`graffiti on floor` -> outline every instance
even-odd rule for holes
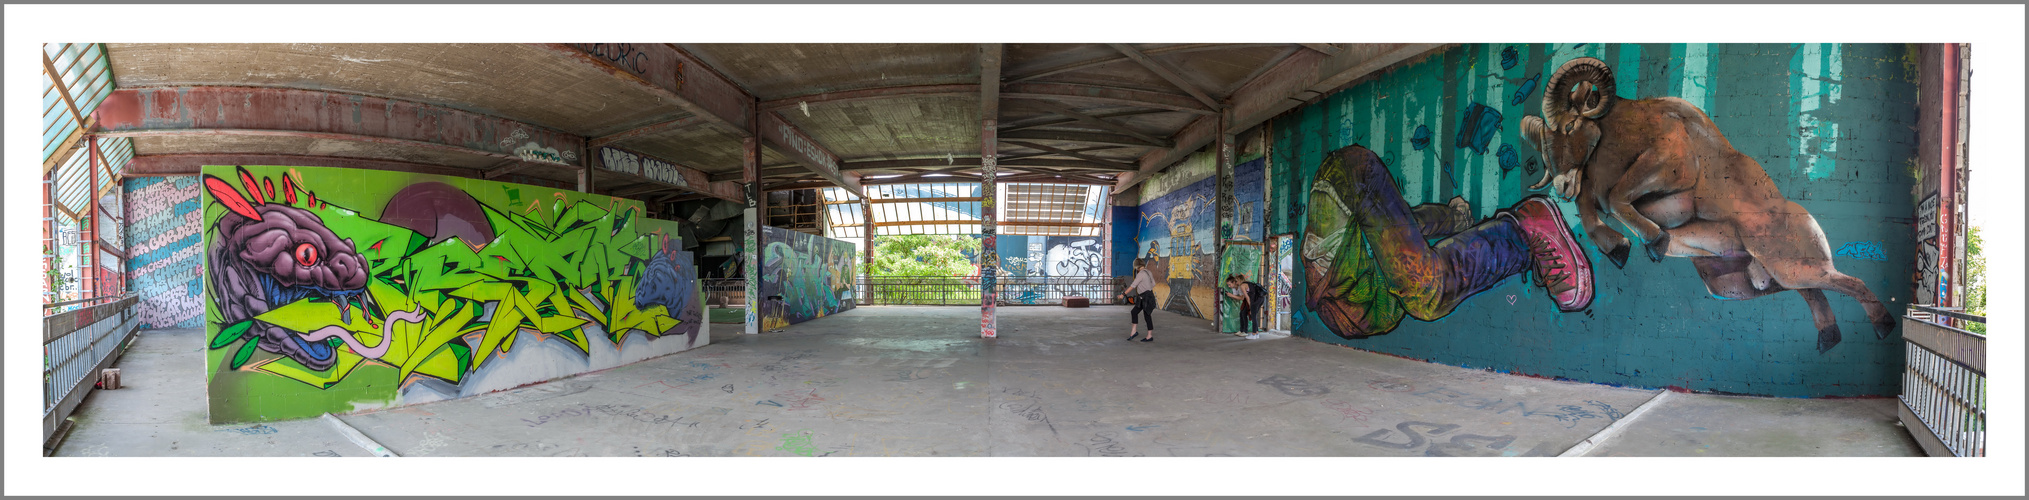
[[[782,440],[780,445],[774,449],[781,451],[786,451],[793,454],[806,457],[829,455],[829,453],[820,454],[814,443],[814,434],[808,428],[781,434]]]
[[[1282,375],[1274,375],[1256,382],[1274,388],[1285,394],[1293,396],[1306,396],[1326,394],[1330,392],[1329,388],[1303,379],[1290,377]]]
[[[1474,410],[1488,411],[1497,414],[1518,414],[1525,417],[1539,417],[1552,419],[1563,423],[1568,428],[1575,427],[1580,421],[1591,419],[1617,420],[1625,416],[1624,412],[1605,402],[1589,400],[1582,405],[1572,404],[1551,405],[1496,397],[1484,397],[1446,387],[1440,386],[1409,394],[1432,401]]]
[[[1357,406],[1352,403],[1340,400],[1332,399],[1328,399],[1319,402],[1322,406],[1333,411],[1340,416],[1342,420],[1366,421],[1374,414],[1373,410]]]
[[[1106,457],[1145,457],[1145,454],[1130,451],[1123,443],[1116,439],[1119,434],[1109,431],[1096,432],[1091,438],[1084,439],[1079,444],[1087,450],[1087,456]]]
[[[1420,449],[1428,456],[1553,456],[1547,443],[1541,443],[1525,451],[1511,448],[1518,438],[1512,435],[1486,435],[1452,432],[1462,428],[1457,424],[1440,424],[1417,421],[1404,421],[1396,425],[1394,429],[1379,429],[1362,436],[1352,438],[1353,442],[1386,449],[1413,452]]]
[[[495,384],[509,386],[571,374],[557,371],[554,355],[590,361],[595,349],[622,351],[591,369],[694,347],[704,325],[691,255],[683,250],[674,223],[647,219],[640,202],[516,185],[416,174],[307,167],[205,167],[202,183],[212,384],[212,418],[219,421],[300,417],[352,407],[356,398],[391,402],[415,385],[455,396],[466,381],[482,374]],[[231,401],[245,401],[241,378],[259,375],[301,381],[299,390],[262,389],[266,408],[259,413]],[[509,359],[534,358],[523,369]]]
[[[278,432],[278,429],[264,425],[257,424],[253,426],[240,428],[235,428],[215,429],[214,432],[224,432],[245,435],[259,435],[274,434]]]

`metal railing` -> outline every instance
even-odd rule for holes
[[[861,305],[949,305],[976,306],[980,304],[981,288],[977,277],[957,276],[913,277],[905,276],[862,277],[857,292]],[[1023,276],[1019,277],[997,277],[995,285],[997,305],[1061,305],[1067,296],[1085,296],[1092,305],[1119,304],[1116,293],[1126,285],[1126,278],[1099,276],[1070,277],[1062,276]]]
[[[710,307],[744,307],[746,303],[745,298],[745,289],[746,281],[741,278],[714,278],[701,280],[706,299],[706,304]]]
[[[57,431],[59,425],[67,418],[98,378],[100,371],[110,365],[138,325],[138,317],[131,308],[139,300],[133,293],[112,297],[114,301],[51,315],[44,317],[44,376],[43,433],[45,441]]]
[[[1906,347],[1906,367],[1903,376],[1900,417],[1903,424],[1930,456],[1985,456],[1987,385],[1984,370],[1986,358],[1985,336],[1954,327],[1969,321],[1984,323],[1984,317],[1966,314],[1958,309],[1911,304],[1903,322],[1903,336]]]

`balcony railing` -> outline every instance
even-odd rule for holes
[[[1903,335],[1906,346],[1906,366],[1903,378],[1901,421],[1930,456],[1985,457],[1987,386],[1984,372],[1986,357],[1985,336],[1957,328],[1967,322],[1984,323],[1984,317],[1967,314],[1955,308],[1942,308],[1911,304],[1903,322]]]
[[[957,276],[916,277],[910,276],[874,276],[862,277],[857,295],[861,305],[945,305],[976,306],[980,304],[981,288],[977,277]],[[1069,277],[1061,276],[1022,276],[996,278],[997,305],[1060,305],[1068,297],[1076,295],[1086,297],[1091,305],[1117,304],[1116,292],[1126,286],[1125,278],[1098,276]]]
[[[110,366],[132,335],[139,320],[131,307],[139,300],[133,293],[80,301],[98,304],[49,315],[44,318],[44,370],[43,436],[46,442],[55,433],[97,381],[101,370]]]

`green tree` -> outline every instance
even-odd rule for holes
[[[1986,316],[1986,299],[1985,260],[1982,252],[1983,242],[1978,225],[1969,228],[1966,240],[1965,283],[1964,309],[1968,314]],[[1986,334],[1986,324],[1968,322],[1969,331]]]
[[[875,277],[874,299],[881,304],[953,304],[976,303],[980,297],[976,283],[967,283],[965,277],[977,274],[977,265],[971,255],[979,255],[981,240],[961,235],[897,235],[893,236],[875,236],[874,261],[869,275]]]

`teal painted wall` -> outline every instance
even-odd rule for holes
[[[1782,195],[1809,211],[1822,230],[1836,270],[1860,279],[1893,312],[1903,311],[1913,282],[1912,165],[1917,152],[1915,52],[1904,45],[1852,44],[1473,44],[1458,46],[1393,70],[1273,120],[1269,171],[1276,177],[1268,221],[1272,233],[1296,232],[1302,246],[1313,184],[1326,154],[1351,145],[1366,146],[1382,159],[1406,204],[1443,203],[1458,196],[1471,204],[1471,218],[1482,221],[1534,194],[1526,188],[1545,175],[1543,156],[1520,132],[1523,116],[1541,116],[1543,86],[1559,66],[1576,57],[1595,57],[1610,66],[1621,100],[1678,97],[1704,112],[1735,149],[1760,163]],[[1866,312],[1853,297],[1826,291],[1844,340],[1821,354],[1812,315],[1800,293],[1788,291],[1746,300],[1723,300],[1713,296],[1688,257],[1646,258],[1639,238],[1624,229],[1635,246],[1624,267],[1616,267],[1586,235],[1572,201],[1555,202],[1593,266],[1595,291],[1589,309],[1561,313],[1544,289],[1531,284],[1529,273],[1516,274],[1460,302],[1448,315],[1432,319],[1406,317],[1384,334],[1353,340],[1334,333],[1305,302],[1310,284],[1299,261],[1292,302],[1299,336],[1452,365],[1611,384],[1781,396],[1893,395],[1899,392],[1902,345],[1898,330],[1879,340]],[[1492,133],[1484,141],[1458,141],[1466,128]],[[1470,112],[1492,122],[1481,128],[1467,118]]]

